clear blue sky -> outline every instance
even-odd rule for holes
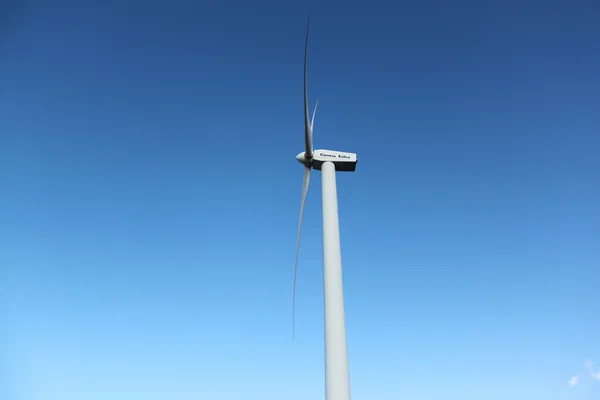
[[[338,178],[352,399],[562,400],[599,398],[600,385],[583,363],[600,361],[598,297],[600,282],[600,6],[597,1],[477,1],[347,2],[315,1],[294,5],[279,1],[246,2],[66,1],[2,2],[0,41],[0,398],[11,400],[324,399],[322,267],[320,175],[314,172],[308,199],[299,268],[296,341],[292,342],[291,319],[292,273],[302,174],[295,157],[303,149],[302,68],[305,23],[308,11],[313,12],[309,66],[309,103],[321,99],[315,126],[315,146],[359,153],[358,171]]]

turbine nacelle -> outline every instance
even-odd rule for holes
[[[355,171],[357,160],[357,153],[351,153],[328,150],[314,150],[312,159],[307,159],[304,151],[296,156],[297,161],[306,166],[311,167],[317,170],[321,170],[322,163],[329,161],[333,162],[336,168],[336,171]]]

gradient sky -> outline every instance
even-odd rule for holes
[[[563,400],[599,399],[600,323],[600,4],[596,1],[471,1],[353,2],[315,1],[293,4],[274,0],[258,2],[3,0],[0,17],[0,398],[11,400],[324,399],[322,265],[320,173],[313,173],[307,204],[299,269],[295,343],[291,331],[292,273],[302,174],[294,155],[303,150],[302,65],[306,16],[312,12],[309,82],[310,105],[321,99],[315,125],[315,146],[359,153],[357,172],[338,174],[338,185],[352,399]]]

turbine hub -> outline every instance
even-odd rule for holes
[[[312,157],[311,159],[307,159],[305,153],[306,152],[301,152],[296,156],[296,160],[300,163],[306,166],[308,166],[310,167],[312,163]]]

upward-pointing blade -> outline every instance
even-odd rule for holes
[[[302,188],[302,192],[300,212],[299,223],[297,235],[296,252],[294,268],[293,293],[293,334],[293,339],[295,336],[295,304],[296,284],[297,270],[300,240],[303,217],[304,210],[310,178],[310,167],[305,166],[304,173]]]
[[[313,112],[310,126],[311,130],[311,139],[312,137],[312,132],[314,132],[314,121],[317,108],[318,104],[319,101],[317,100],[315,104],[315,106]]]
[[[309,110],[308,106],[307,85],[307,61],[308,41],[308,37],[310,22],[310,13],[308,19],[306,33],[305,45],[304,62],[304,116],[305,138],[305,157],[308,161],[312,158],[313,154],[312,129],[310,123]]]

